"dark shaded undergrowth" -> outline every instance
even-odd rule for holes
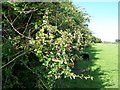
[[[81,78],[72,79],[72,80],[68,78],[64,79],[58,80],[56,85],[58,86],[56,87],[63,88],[99,88],[97,89],[104,88],[107,84],[107,86],[111,85],[109,83],[105,83],[105,82],[109,82],[109,79],[105,80],[107,79],[101,79],[102,76],[105,75],[105,72],[101,70],[101,67],[95,64],[96,60],[98,60],[100,59],[95,56],[100,53],[102,50],[99,50],[94,47],[88,47],[90,48],[86,48],[84,51],[89,53],[90,57],[90,60],[82,60],[78,61],[74,69],[73,68],[73,72],[75,72],[75,73],[80,75],[83,74],[87,76],[88,75],[92,76],[93,78],[93,80],[89,79],[85,80],[87,79],[79,79]]]

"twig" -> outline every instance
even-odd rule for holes
[[[27,29],[29,22],[32,16],[32,14],[31,14],[28,20],[27,24],[23,33],[24,34]]]
[[[12,23],[13,25],[14,23],[20,15],[21,13],[14,19],[14,21]]]
[[[29,37],[31,37],[31,32],[30,34],[31,29],[29,29]]]
[[[7,20],[11,26],[14,30],[15,31],[20,35],[28,39],[32,39],[31,38],[24,35],[18,31],[8,19],[5,15],[4,13],[4,16]]]
[[[35,10],[23,11],[23,13],[27,14],[32,13],[38,10],[39,9],[33,9]]]
[[[21,61],[28,70],[30,70],[33,74],[37,74],[33,71],[32,70],[32,69],[27,66],[23,61]]]
[[[11,63],[18,58],[23,55],[27,53],[25,52],[17,56],[10,61],[6,64],[1,67],[0,68],[1,69],[5,67]]]
[[[22,13],[21,13],[13,20],[12,24],[14,24],[14,23],[17,19]],[[23,10],[25,10],[26,6],[26,3],[25,6]],[[22,12],[23,12],[23,11],[22,10]]]
[[[24,50],[20,51],[19,52],[12,56],[9,57],[13,57],[23,52],[23,51]]]
[[[10,14],[10,10],[8,10],[8,16],[11,22],[12,22],[12,20]],[[11,7],[7,8],[10,9],[10,8]]]

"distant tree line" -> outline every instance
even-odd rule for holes
[[[94,36],[93,35],[92,40],[94,43],[102,43],[102,40],[101,39]]]
[[[120,39],[116,39],[115,42],[120,43]]]

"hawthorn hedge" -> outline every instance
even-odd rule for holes
[[[73,2],[2,2],[2,37],[3,42],[2,43],[2,67],[1,67],[3,71],[3,87],[4,89],[9,88],[36,88],[51,89],[56,87],[55,82],[57,79],[70,77],[71,79],[76,77],[83,78],[90,78],[90,77],[82,75],[77,75],[73,73],[71,69],[74,68],[75,61],[81,60],[79,55],[82,50],[87,46],[90,46],[92,42],[93,36],[90,31],[88,27],[85,26],[86,23],[90,21],[89,16],[89,15],[82,10],[77,9],[72,3]]]

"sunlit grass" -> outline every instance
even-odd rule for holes
[[[104,86],[107,88],[118,88],[118,45],[117,44],[113,44],[109,43],[110,44],[98,44],[95,46],[96,50],[102,49],[101,50],[101,52],[95,56],[99,58],[96,62],[95,61],[96,66],[100,66],[102,71],[104,71],[106,75],[105,76],[101,76],[101,79],[105,80],[103,79],[109,79],[109,82],[103,82],[106,83],[113,84],[109,86]]]
[[[61,80],[61,85],[58,85],[62,88],[118,88],[118,46],[117,44],[107,43],[103,43],[101,44],[97,44],[93,46],[92,47],[85,50],[86,51],[90,54],[90,60],[87,61],[83,60],[79,61],[76,67],[75,68],[86,70],[90,70],[89,71],[82,73],[85,75],[89,75],[94,77],[94,79],[93,80],[87,79],[89,80],[81,79],[77,78],[73,80],[67,79]],[[79,72],[77,72],[78,75],[82,74]]]

